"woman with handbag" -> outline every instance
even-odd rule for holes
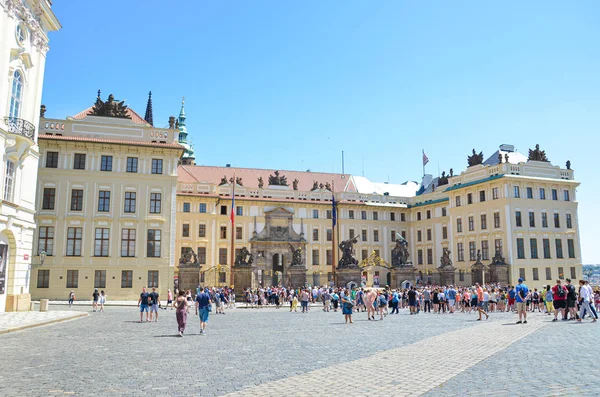
[[[342,297],[342,314],[343,312],[345,318],[345,322],[348,323],[348,322],[353,323],[352,318],[352,313],[354,305],[354,303],[351,298],[350,295],[350,291],[346,290]]]

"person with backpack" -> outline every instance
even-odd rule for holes
[[[378,296],[376,306],[377,304],[379,315],[380,313],[380,320],[384,320],[384,313],[387,306],[387,299],[385,295],[385,294],[380,291],[378,291]]]
[[[537,288],[534,288],[534,291],[532,295],[532,304],[533,302],[531,309],[532,312],[535,312],[535,309],[538,308],[541,312],[541,309],[539,309],[540,295],[538,292]]]
[[[577,295],[575,287],[571,283],[571,279],[567,277],[566,281],[567,283],[565,287],[567,288],[567,308],[564,318],[567,318],[568,313],[570,320],[575,320],[577,313],[576,311]]]
[[[516,307],[519,318],[516,324],[527,324],[527,319],[526,302],[528,298],[529,293],[529,289],[523,282],[523,278],[518,278],[518,284],[515,288],[515,293]]]
[[[554,319],[551,321],[555,322],[559,320],[557,319],[559,311],[563,321],[566,321],[565,309],[567,308],[567,297],[568,291],[566,287],[561,284],[561,279],[556,279],[556,285],[552,287],[553,300],[554,312]]]

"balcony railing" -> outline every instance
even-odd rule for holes
[[[7,126],[8,133],[18,134],[30,139],[34,141],[35,133],[35,125],[23,119],[18,118],[14,117],[5,117],[4,120]]]

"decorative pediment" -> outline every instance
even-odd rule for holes
[[[381,266],[379,267],[391,268],[391,265],[380,257],[376,252],[374,249],[371,254],[366,258],[360,262],[359,266],[362,267]]]

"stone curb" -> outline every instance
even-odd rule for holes
[[[90,315],[87,313],[81,313],[68,317],[55,319],[47,321],[31,324],[26,325],[12,328],[4,329],[0,330],[0,335],[13,332],[27,329],[42,326],[60,322],[76,319]]]

